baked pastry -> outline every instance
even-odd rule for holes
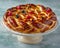
[[[47,7],[45,7],[42,5],[28,4],[24,4],[26,5],[20,5],[15,7],[9,8],[6,12],[3,17],[5,25],[11,29],[18,32],[23,33],[31,34],[34,33],[43,33],[48,30],[52,29],[56,24],[57,23],[57,19],[55,14],[52,10],[51,8]]]

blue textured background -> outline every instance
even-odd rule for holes
[[[60,48],[60,21],[59,21],[60,19],[60,0],[0,0],[0,48]],[[59,26],[55,31],[50,34],[44,36],[44,37],[43,41],[39,44],[34,45],[30,45],[22,43],[17,40],[16,36],[15,36],[8,31],[7,32],[7,28],[6,30],[5,28],[1,23],[1,18],[2,18],[5,11],[9,8],[13,6],[15,6],[21,4],[25,4],[26,3],[30,3],[39,4],[43,4],[43,5],[51,7],[56,14],[59,22],[59,23],[58,27]]]

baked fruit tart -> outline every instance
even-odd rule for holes
[[[23,5],[25,4],[21,5],[15,7],[9,8],[6,12],[3,17],[4,21],[4,24],[9,28],[17,32],[22,33],[30,34],[35,33],[43,33],[51,29],[56,25],[57,21],[56,15],[55,14],[52,10],[51,8],[43,6],[43,5],[27,4]]]

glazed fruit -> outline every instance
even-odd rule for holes
[[[14,7],[13,7],[7,10],[5,14],[4,13],[4,17],[3,17],[5,25],[9,28],[20,33],[32,34],[33,33],[43,33],[51,29],[56,25],[57,21],[56,15],[55,14],[51,8],[43,6],[43,5],[27,4],[23,5],[21,5]]]

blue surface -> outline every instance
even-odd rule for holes
[[[0,48],[60,48],[60,21],[59,21],[60,19],[60,0],[0,0]],[[2,26],[1,22],[1,18],[2,18],[6,10],[11,7],[14,6],[21,4],[25,4],[26,3],[30,3],[39,4],[43,4],[43,5],[51,7],[56,14],[59,22],[59,23],[58,27],[59,26],[55,31],[50,34],[46,35],[45,35],[43,40],[40,44],[32,45],[22,43],[17,40],[16,36],[15,36],[8,31],[6,31],[8,30],[4,28],[6,27]]]

